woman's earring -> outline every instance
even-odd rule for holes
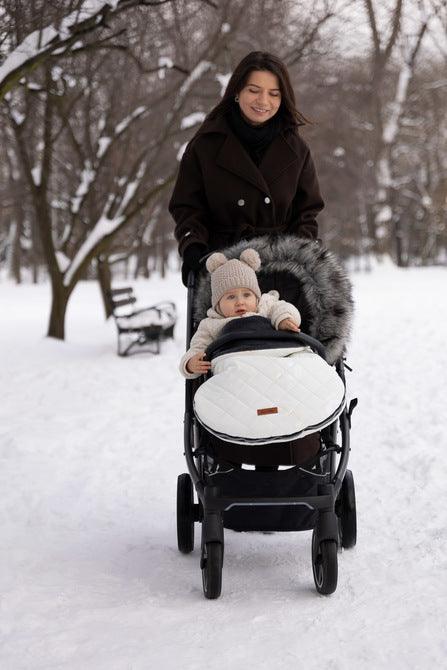
[[[235,102],[239,102],[239,97],[237,94],[235,97]]]

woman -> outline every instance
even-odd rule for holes
[[[175,221],[175,234],[179,244],[179,252],[183,259],[182,274],[184,284],[190,269],[198,271],[200,258],[206,253],[258,235],[291,233],[301,237],[316,239],[318,230],[316,216],[324,207],[313,162],[307,145],[298,133],[298,127],[306,122],[296,108],[294,94],[286,67],[278,57],[262,52],[252,52],[245,57],[235,69],[220,103],[210,112],[200,128],[188,145],[182,159],[176,184],[169,205],[169,210]]]

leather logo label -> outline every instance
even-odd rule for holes
[[[277,414],[278,412],[278,407],[271,407],[269,408],[265,408],[257,409],[257,414],[258,416],[270,414]]]

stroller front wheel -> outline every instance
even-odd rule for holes
[[[336,590],[338,577],[337,541],[331,540],[323,540],[318,544],[316,532],[314,530],[312,538],[312,563],[314,579],[316,588],[319,593],[325,595],[331,594]]]
[[[221,593],[222,581],[223,549],[223,545],[219,542],[208,542],[203,544],[201,561],[203,590],[206,598],[211,599],[215,599],[219,597]]]

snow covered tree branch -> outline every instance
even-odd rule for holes
[[[125,11],[138,7],[158,7],[172,2],[172,0],[80,0],[76,9],[65,15],[63,14],[64,6],[60,7],[60,15],[59,20],[38,28],[29,34],[5,57],[3,62],[0,66],[0,100],[26,75],[45,63],[49,58],[57,56],[65,56],[70,53],[85,49],[93,45],[84,44],[82,40],[98,33],[102,30],[108,28],[108,22]],[[97,46],[104,46],[109,37],[96,41]],[[212,3],[201,0],[207,4]]]

